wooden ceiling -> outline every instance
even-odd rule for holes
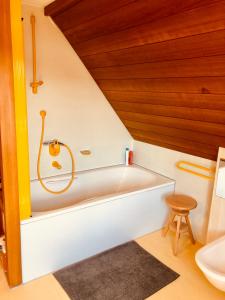
[[[91,74],[133,137],[138,140],[198,156],[216,160],[218,147],[225,147],[225,1],[207,0],[96,0],[57,0],[45,8],[45,14],[51,17],[64,34]]]

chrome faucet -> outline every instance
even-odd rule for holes
[[[47,146],[51,144],[55,144],[58,143],[58,144],[63,146],[65,144],[61,142],[56,139],[52,139],[54,140],[45,141],[44,140],[43,145],[47,145]]]

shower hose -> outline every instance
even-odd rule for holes
[[[68,151],[70,155],[72,164],[72,171],[71,178],[69,182],[66,187],[61,190],[57,191],[54,191],[45,186],[45,185],[41,177],[40,170],[40,163],[42,151],[44,135],[45,125],[45,121],[46,113],[45,111],[41,111],[40,113],[42,120],[42,125],[40,142],[38,155],[37,166],[37,173],[38,179],[43,188],[48,192],[54,194],[61,194],[65,192],[69,189],[72,184],[74,180],[75,166],[74,158],[71,150],[68,145],[61,143],[60,144],[65,147]]]

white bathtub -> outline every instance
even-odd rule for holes
[[[22,260],[23,283],[66,266],[96,254],[100,252],[148,233],[159,229],[163,226],[167,213],[167,209],[163,199],[166,194],[173,192],[175,181],[140,167],[119,165],[112,167],[103,168],[77,173],[75,181],[69,190],[61,195],[50,194],[45,191],[37,180],[31,181],[32,213],[32,218],[21,222]],[[59,190],[68,183],[69,175],[62,175],[45,179],[45,185],[54,190]]]

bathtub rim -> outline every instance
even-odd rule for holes
[[[33,222],[41,221],[41,220],[54,217],[83,209],[87,209],[88,207],[93,206],[101,205],[108,202],[114,201],[120,198],[126,198],[126,197],[140,193],[142,193],[160,188],[163,188],[171,185],[175,186],[176,182],[175,180],[146,168],[143,167],[136,164],[131,165],[136,168],[145,170],[148,172],[153,174],[157,176],[163,177],[169,180],[168,182],[157,185],[150,187],[139,189],[125,193],[118,193],[110,194],[98,197],[89,198],[85,202],[72,205],[62,208],[41,212],[32,212],[33,216],[28,219],[22,220],[19,224],[24,225]],[[126,167],[130,167],[123,164],[118,164],[120,165],[116,165],[86,170],[77,172],[76,174],[81,174],[85,172],[93,171],[97,170],[110,168],[122,166]],[[69,173],[65,174],[62,174],[55,176],[46,177],[45,179],[49,179],[55,177],[65,176],[71,174]],[[35,179],[31,181],[38,181],[38,179]]]
[[[77,171],[75,173],[75,179],[77,178],[76,174],[81,174],[93,171],[102,170],[110,168],[114,168],[121,167],[130,168],[135,167],[139,169],[142,169],[146,171],[162,177],[167,178],[167,179],[175,182],[175,180],[171,178],[170,177],[152,170],[137,164],[133,163],[132,165],[128,165],[128,166],[122,163],[121,164],[111,165],[100,167],[99,167],[88,169]],[[48,177],[42,177],[42,180],[49,180],[52,178],[59,178],[65,176],[69,176],[71,175],[71,171],[67,171],[67,172],[56,175],[46,176]],[[35,179],[31,179],[30,182],[35,182],[39,181],[38,178],[33,178]]]

